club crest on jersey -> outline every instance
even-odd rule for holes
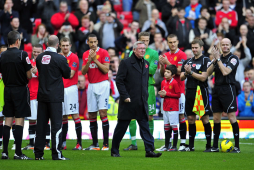
[[[234,58],[233,58],[229,61],[235,66],[237,62],[238,61]]]
[[[100,55],[96,55],[96,59],[99,59]]]
[[[109,57],[105,57],[105,62],[109,62]]]
[[[196,64],[196,68],[197,70],[200,69],[201,65],[202,64]]]
[[[68,65],[69,64],[69,60],[67,60]]]
[[[31,64],[29,57],[26,57],[26,60],[27,64]]]
[[[151,56],[147,55],[146,54],[145,59],[149,59],[149,57]]]
[[[154,63],[156,65],[158,65],[158,61],[156,59]]]
[[[172,87],[173,86],[169,85],[169,89],[172,89]]]
[[[75,67],[77,67],[77,63],[75,62],[73,62],[72,66]]]
[[[177,60],[177,56],[175,56],[174,59],[175,62]]]
[[[148,68],[148,65],[146,63],[145,67]]]
[[[44,55],[42,58],[41,62],[43,63],[41,64],[49,64],[51,59],[51,56],[49,55]]]

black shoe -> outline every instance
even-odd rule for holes
[[[16,155],[16,154],[15,152],[14,159],[25,160],[31,160],[33,159],[28,157],[24,154],[20,155],[21,156]]]
[[[202,151],[205,152],[210,152],[211,146],[206,144],[206,150]]]
[[[213,148],[210,148],[204,151],[205,153],[205,151],[208,152],[219,152],[219,148],[211,147]]]
[[[145,157],[159,157],[163,154],[161,153],[154,153],[153,151],[149,151],[148,153],[147,151]]]
[[[122,150],[126,151],[133,150],[138,150],[137,146],[136,146],[132,144],[128,146],[128,147]]]
[[[2,158],[0,159],[9,159],[8,154],[4,153],[2,153]]]
[[[51,158],[54,160],[71,160],[69,158],[65,158],[63,155],[61,158]]]
[[[234,147],[234,149],[230,152],[233,153],[240,153],[240,149],[236,147]]]
[[[38,157],[40,158],[35,158],[35,160],[44,160],[44,158],[42,157]]]
[[[111,156],[114,157],[121,157],[120,154],[117,154],[111,153]]]

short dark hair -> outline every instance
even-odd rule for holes
[[[174,65],[168,65],[166,68],[166,70],[170,70],[172,74],[172,75],[176,75],[177,73],[177,67]]]
[[[198,23],[200,20],[205,20],[207,24],[207,19],[204,17],[202,17],[198,19]]]
[[[112,50],[116,51],[117,50],[113,47],[109,47],[105,50],[109,51],[107,50]]]
[[[40,44],[36,44],[32,46],[36,48],[41,48],[43,51],[43,46]]]
[[[252,69],[250,67],[246,67],[244,70],[244,72],[250,71]]]
[[[202,40],[198,38],[196,38],[190,43],[193,44],[199,44],[199,45],[201,48],[204,44]]]
[[[177,35],[175,34],[170,34],[166,37],[168,38],[172,38],[176,37],[178,39]]]
[[[249,83],[251,87],[252,85],[253,84],[249,81],[244,81],[243,85],[245,83]]]
[[[157,32],[154,34],[154,38],[156,34],[161,35],[162,36],[161,32]]]
[[[179,12],[182,10],[186,11],[184,10],[186,9],[182,7],[178,7],[177,10]]]
[[[96,37],[98,39],[96,35],[94,34],[89,34],[87,39],[88,41],[90,37]]]
[[[11,31],[8,33],[7,40],[8,45],[12,45],[16,43],[15,42],[19,39],[20,39],[20,33],[16,31]]]
[[[9,48],[5,45],[0,45],[0,49],[5,48]]]
[[[138,39],[140,40],[142,36],[146,36],[150,37],[150,33],[148,32],[140,32],[138,35]]]
[[[204,9],[208,10],[209,9],[205,6],[202,6],[200,9],[200,14],[202,10],[203,12]]]
[[[69,38],[65,37],[64,37],[60,40],[60,44],[63,42],[69,42],[71,45],[71,42]]]

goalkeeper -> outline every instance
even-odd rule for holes
[[[138,41],[141,41],[145,43],[146,45],[146,52],[144,58],[146,60],[149,62],[149,73],[148,92],[149,96],[148,99],[149,119],[149,126],[150,132],[153,136],[154,126],[153,116],[156,112],[156,99],[154,87],[155,81],[153,77],[157,69],[159,57],[158,54],[158,52],[149,48],[148,47],[150,40],[150,33],[148,32],[142,32],[138,34]],[[128,147],[124,149],[125,151],[130,150],[137,150],[136,135],[136,128],[137,130],[136,120],[134,119],[130,121],[129,128],[130,134],[131,136],[132,144]],[[133,51],[131,51],[129,55],[130,56],[132,55]]]

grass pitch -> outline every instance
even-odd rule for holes
[[[203,153],[206,142],[205,140],[195,140],[195,152],[164,152],[160,158],[145,158],[145,152],[144,145],[142,140],[137,140],[138,147],[138,151],[123,151],[123,148],[127,147],[132,142],[129,140],[122,140],[120,148],[120,155],[123,157],[115,158],[110,156],[110,151],[73,151],[72,148],[76,145],[76,140],[67,140],[67,150],[63,151],[63,155],[72,160],[66,161],[55,161],[51,160],[51,151],[46,151],[44,156],[45,160],[41,161],[29,160],[13,160],[14,151],[11,150],[12,142],[10,140],[9,151],[10,160],[0,160],[0,170],[42,170],[66,170],[64,169],[73,170],[71,169],[78,170],[80,169],[85,170],[120,170],[124,169],[133,170],[139,170],[143,169],[150,170],[170,169],[172,170],[185,169],[183,170],[192,169],[200,169],[204,170],[209,169],[213,170],[224,169],[228,169],[232,170],[237,169],[254,169],[253,160],[254,162],[254,139],[241,139],[240,144],[241,154],[223,153],[222,152],[216,153]],[[155,148],[158,148],[164,145],[164,140],[155,140]],[[22,152],[33,159],[34,157],[33,151],[29,150]],[[83,147],[87,147],[91,144],[91,140],[83,140]],[[23,140],[23,146],[27,145],[28,141]],[[98,140],[101,147],[102,145],[102,140]],[[231,141],[234,142],[233,138]]]

